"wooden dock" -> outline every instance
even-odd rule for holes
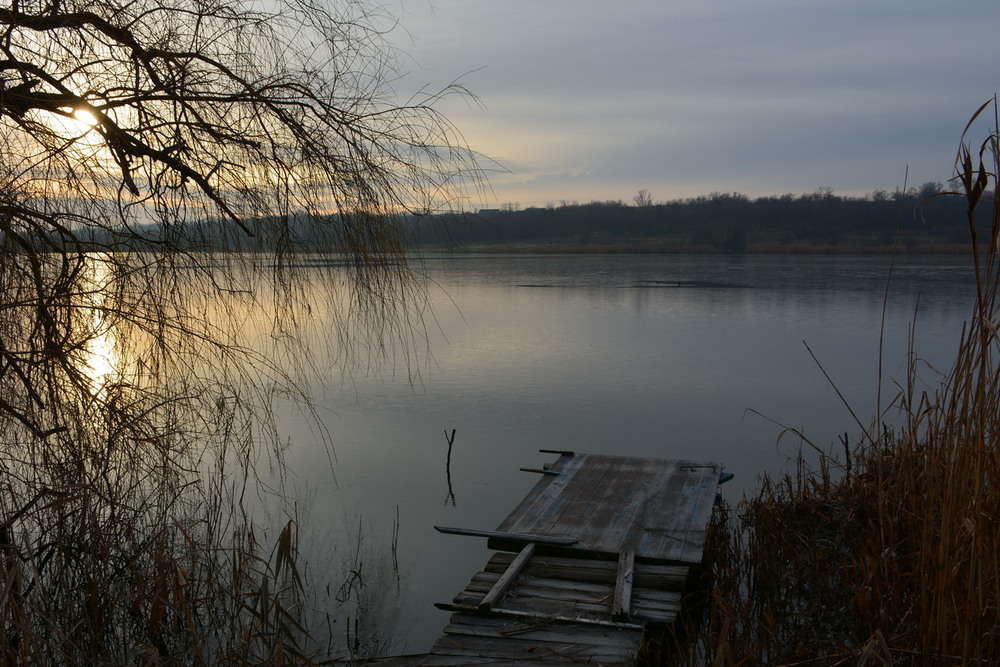
[[[721,464],[556,452],[560,456],[540,469],[527,469],[542,475],[536,485],[495,531],[436,527],[443,532],[486,537],[490,548],[497,551],[450,604],[438,605],[454,612],[430,653],[409,665],[570,664],[633,665],[646,630],[673,624],[681,608],[691,569],[701,564],[707,530],[721,481],[725,481]]]

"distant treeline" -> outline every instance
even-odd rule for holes
[[[654,204],[643,190],[629,203],[617,200],[521,209],[514,204],[472,213],[405,217],[405,243],[413,247],[431,247],[473,251],[604,252],[886,252],[894,247],[913,252],[956,252],[968,246],[970,237],[965,198],[945,193],[939,183],[928,183],[905,192],[876,191],[860,197],[841,197],[826,189],[807,194],[750,198],[740,193],[718,193]],[[355,221],[333,217],[317,221],[303,216],[257,219],[254,237],[247,237],[222,218],[175,225],[136,225],[120,233],[107,229],[75,230],[82,251],[90,247],[136,252],[166,247],[189,251],[227,249],[248,252],[269,251],[278,246],[293,250],[336,249],[340,241],[338,230],[347,225],[363,225],[371,216]],[[990,216],[983,216],[980,238],[986,238]],[[40,250],[48,245],[39,238]],[[982,205],[991,206],[989,195]]]
[[[516,249],[519,245],[556,247],[567,251],[592,249],[712,252],[793,252],[819,249],[877,251],[899,245],[904,249],[953,250],[970,242],[964,197],[945,194],[940,183],[928,183],[904,192],[876,191],[860,197],[839,197],[827,188],[808,194],[752,198],[736,193],[718,193],[654,204],[644,190],[631,203],[608,201],[520,209],[513,204],[472,214],[442,216],[413,222],[413,242],[423,245],[431,244],[486,251],[493,247]]]

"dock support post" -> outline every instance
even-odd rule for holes
[[[630,551],[619,552],[619,557],[615,589],[612,608],[612,620],[625,622],[629,620],[631,612],[631,602],[634,574],[635,552]]]

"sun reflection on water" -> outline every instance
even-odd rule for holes
[[[111,276],[106,257],[95,256],[87,265],[87,287],[84,291],[84,310],[89,316],[87,339],[83,347],[82,370],[95,391],[99,391],[121,376],[117,337],[106,319],[104,312],[106,293]]]
[[[115,347],[114,334],[106,330],[98,330],[97,334],[87,342],[86,349],[85,372],[95,389],[102,389],[113,377],[118,375],[117,369],[118,357]],[[95,325],[99,327],[101,316],[95,312]]]

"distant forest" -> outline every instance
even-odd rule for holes
[[[485,252],[530,251],[579,252],[888,252],[894,247],[909,252],[958,252],[968,248],[970,237],[965,198],[945,193],[941,183],[929,182],[918,188],[892,191],[877,190],[864,196],[850,197],[837,196],[828,187],[809,194],[760,197],[753,199],[739,193],[718,193],[655,204],[647,191],[640,191],[631,202],[617,201],[573,203],[521,209],[511,204],[473,214],[437,216],[412,220],[413,242],[419,245]],[[989,216],[983,214],[980,237],[988,230]]]
[[[632,253],[886,253],[894,250],[915,253],[967,253],[970,239],[965,198],[945,192],[940,183],[927,183],[919,188],[891,192],[879,190],[859,197],[842,197],[825,188],[806,194],[752,198],[738,193],[718,193],[654,204],[646,191],[641,191],[630,201],[567,202],[542,208],[521,208],[512,204],[473,213],[409,216],[405,221],[406,242],[413,248],[467,252]],[[171,247],[197,252],[208,239],[233,250],[256,252],[284,245],[292,249],[337,248],[341,241],[325,224],[317,227],[301,216],[290,216],[259,221],[257,236],[245,238],[225,220],[216,218],[183,224],[135,226],[119,239],[111,229],[77,229],[80,246],[114,247],[120,250],[146,251],[169,243]],[[980,204],[984,211],[977,222],[980,241],[988,236],[992,199],[989,192]]]

